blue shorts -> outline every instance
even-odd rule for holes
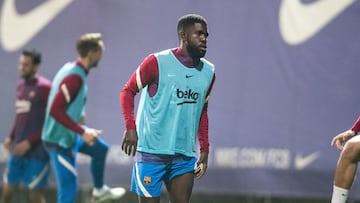
[[[131,191],[136,192],[139,196],[146,197],[159,197],[161,192],[162,182],[166,183],[170,181],[175,177],[181,175],[194,171],[194,169],[197,159],[194,157],[188,157],[180,155],[165,155],[167,157],[164,159],[164,155],[150,155],[152,157],[150,160],[147,158],[140,160],[135,160],[133,168],[131,186]],[[137,152],[137,154],[145,154],[147,153]],[[145,155],[149,158],[149,154]],[[157,158],[162,157],[159,159]]]
[[[27,188],[32,189],[38,189],[47,186],[48,179],[50,168],[49,162],[44,162],[32,159],[12,155],[11,154],[7,163],[7,168],[4,175],[4,183],[15,186],[21,184],[19,183],[24,183]]]
[[[104,141],[98,138],[94,145],[90,146],[85,143],[82,138],[78,135],[76,139],[76,142],[72,148],[68,149],[63,148],[59,147],[47,147],[53,169],[54,169],[57,185],[57,203],[75,203],[76,199],[78,187],[77,182],[77,177],[78,175],[76,167],[76,154],[79,152],[86,154],[92,157],[95,157],[106,160],[105,159],[108,146]],[[103,169],[105,167],[101,166],[99,167]],[[104,164],[103,162],[99,164]],[[102,171],[99,173],[103,173]],[[102,182],[100,185],[102,186]]]

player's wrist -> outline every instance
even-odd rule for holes
[[[200,149],[200,153],[202,153],[209,154],[209,149]]]
[[[349,139],[355,136],[356,134],[356,132],[350,129],[350,130],[345,131],[345,135],[347,138],[348,139]]]
[[[126,122],[125,127],[125,128],[130,130],[131,129],[136,129],[136,126],[135,121],[130,121],[132,122]]]
[[[351,129],[346,131],[346,135],[352,137],[356,135],[356,132]]]

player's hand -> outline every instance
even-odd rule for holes
[[[136,151],[137,147],[138,138],[137,134],[136,129],[126,129],[123,136],[122,147],[122,149],[127,155],[132,156],[130,155],[135,156]]]
[[[12,150],[12,153],[17,156],[23,156],[31,147],[31,143],[27,140],[26,139],[16,144]]]
[[[82,138],[84,141],[86,143],[91,146],[94,145],[97,139],[98,135],[102,133],[102,131],[100,130],[95,129],[91,128],[86,128],[83,134],[82,133]]]
[[[12,141],[8,136],[4,141],[4,145],[5,149],[7,149],[9,152],[11,147]]]
[[[339,134],[334,137],[333,138],[331,142],[332,147],[334,145],[340,150],[344,149],[343,148],[343,144],[350,139],[355,136],[356,133],[350,130],[348,130]]]
[[[206,172],[208,164],[208,152],[201,152],[194,171],[195,177],[196,179],[197,177],[197,179],[202,177]]]

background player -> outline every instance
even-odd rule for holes
[[[98,146],[98,142],[97,138],[101,131],[93,128],[85,128],[81,123],[84,116],[87,92],[86,76],[92,68],[96,67],[102,56],[104,48],[104,44],[100,33],[87,33],[79,37],[76,43],[76,48],[78,53],[78,57],[76,61],[67,63],[58,71],[53,80],[53,85],[50,92],[43,131],[42,138],[49,154],[56,178],[58,191],[58,203],[74,203],[77,195],[77,176],[75,154],[78,138],[80,136],[84,143],[90,146]],[[92,167],[92,174],[97,174],[94,181],[95,184],[92,193],[94,202],[103,201],[109,199],[119,199],[124,193],[123,189],[120,192],[112,190],[103,183],[103,174],[105,163],[101,163]],[[104,157],[106,153],[98,155]],[[100,162],[106,160],[99,158]],[[105,151],[101,150],[98,152],[102,153]],[[89,148],[90,151],[95,148]]]
[[[5,171],[3,183],[3,191],[1,201],[3,203],[10,203],[15,189],[20,183],[24,183],[25,187],[29,189],[29,198],[32,203],[46,203],[45,199],[40,189],[46,186],[47,182],[49,169],[48,156],[41,142],[41,133],[45,115],[45,111],[48,97],[51,86],[51,82],[38,74],[38,70],[41,63],[41,53],[34,49],[32,50],[24,50],[19,58],[19,72],[22,79],[18,82],[16,90],[16,112],[15,121],[11,132],[4,142],[5,148],[9,150],[10,154]]]

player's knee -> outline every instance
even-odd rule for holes
[[[44,198],[41,192],[36,190],[29,190],[29,198],[30,202],[35,203],[35,202],[39,203],[43,203],[44,202]]]
[[[344,157],[351,158],[355,158],[359,156],[360,152],[360,143],[358,142],[347,142],[344,147],[342,154],[343,157],[346,158]]]
[[[184,196],[175,196],[177,197],[172,197],[171,199],[171,203],[188,203],[190,199],[190,197]]]
[[[103,154],[107,154],[107,153],[109,149],[109,145],[105,142],[103,140],[99,140],[99,151],[100,149]]]
[[[15,188],[13,187],[15,186],[11,186],[7,184],[5,184],[3,185],[2,196],[5,198],[9,198],[11,197],[13,193]]]

